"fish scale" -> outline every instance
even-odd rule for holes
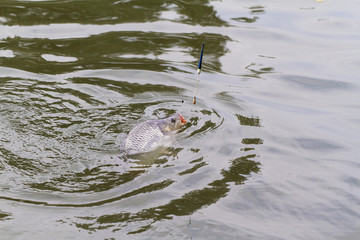
[[[124,142],[124,150],[130,153],[136,153],[150,151],[154,146],[162,140],[164,136],[169,134],[171,132],[178,129],[186,123],[186,121],[181,114],[177,113],[167,118],[155,120],[149,120],[141,123],[135,126],[129,133],[127,137]]]
[[[149,145],[156,139],[163,136],[163,134],[158,127],[154,126],[155,125],[151,123],[156,120],[153,120],[141,123],[134,128],[129,134],[128,140],[126,141],[125,148],[130,149],[138,149],[136,150],[146,149],[150,147]]]

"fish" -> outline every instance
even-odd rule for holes
[[[164,137],[168,135],[172,132],[181,128],[187,121],[180,113],[176,113],[166,118],[145,121],[137,125],[131,130],[126,138],[123,143],[123,148],[127,153],[131,154],[147,152],[153,150],[161,141]]]

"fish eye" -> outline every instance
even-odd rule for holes
[[[174,123],[175,123],[175,119],[173,118],[171,118],[171,122]]]

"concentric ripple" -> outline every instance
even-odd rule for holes
[[[3,0],[0,4],[0,206],[1,238],[12,239],[104,239],[357,239],[360,219],[359,162],[359,80],[359,23],[355,0],[338,3],[334,1],[255,1],[119,0],[15,1]],[[139,154],[126,154],[119,146],[134,126],[143,121],[165,117],[179,111],[188,123],[153,151]],[[205,45],[201,75],[195,74],[203,41]],[[193,104],[197,76],[200,80],[196,95],[197,103]]]

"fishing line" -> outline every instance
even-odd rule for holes
[[[205,42],[205,34],[207,33],[204,33],[204,40],[202,44],[200,57],[197,72],[197,76],[196,83],[195,87],[194,92],[193,104],[196,104],[196,98],[198,89],[199,77],[201,70],[202,60]],[[172,2],[176,5],[185,10],[188,10],[193,13],[193,9],[196,9],[194,8],[190,8],[191,4],[189,4],[181,0],[176,0],[178,1],[170,1]],[[210,17],[210,26],[213,26],[213,23],[215,19],[216,18],[215,13],[213,13],[208,15],[204,18]],[[184,99],[180,102],[184,103]]]
[[[193,104],[196,104],[196,100],[197,92],[198,88],[199,76],[201,72],[202,60],[204,48],[205,40],[202,44],[200,57],[197,71],[197,79],[195,87],[195,91],[193,100]]]
[[[195,88],[194,96],[193,100],[193,104],[196,104],[196,98],[198,89],[199,77],[199,76],[201,72],[202,61],[204,49],[205,41],[206,37],[205,34],[207,33],[204,33],[204,39],[202,44],[200,57],[197,72],[197,78]],[[215,18],[214,19],[215,14],[211,15],[209,15],[210,17],[210,25],[214,25],[212,24]]]

